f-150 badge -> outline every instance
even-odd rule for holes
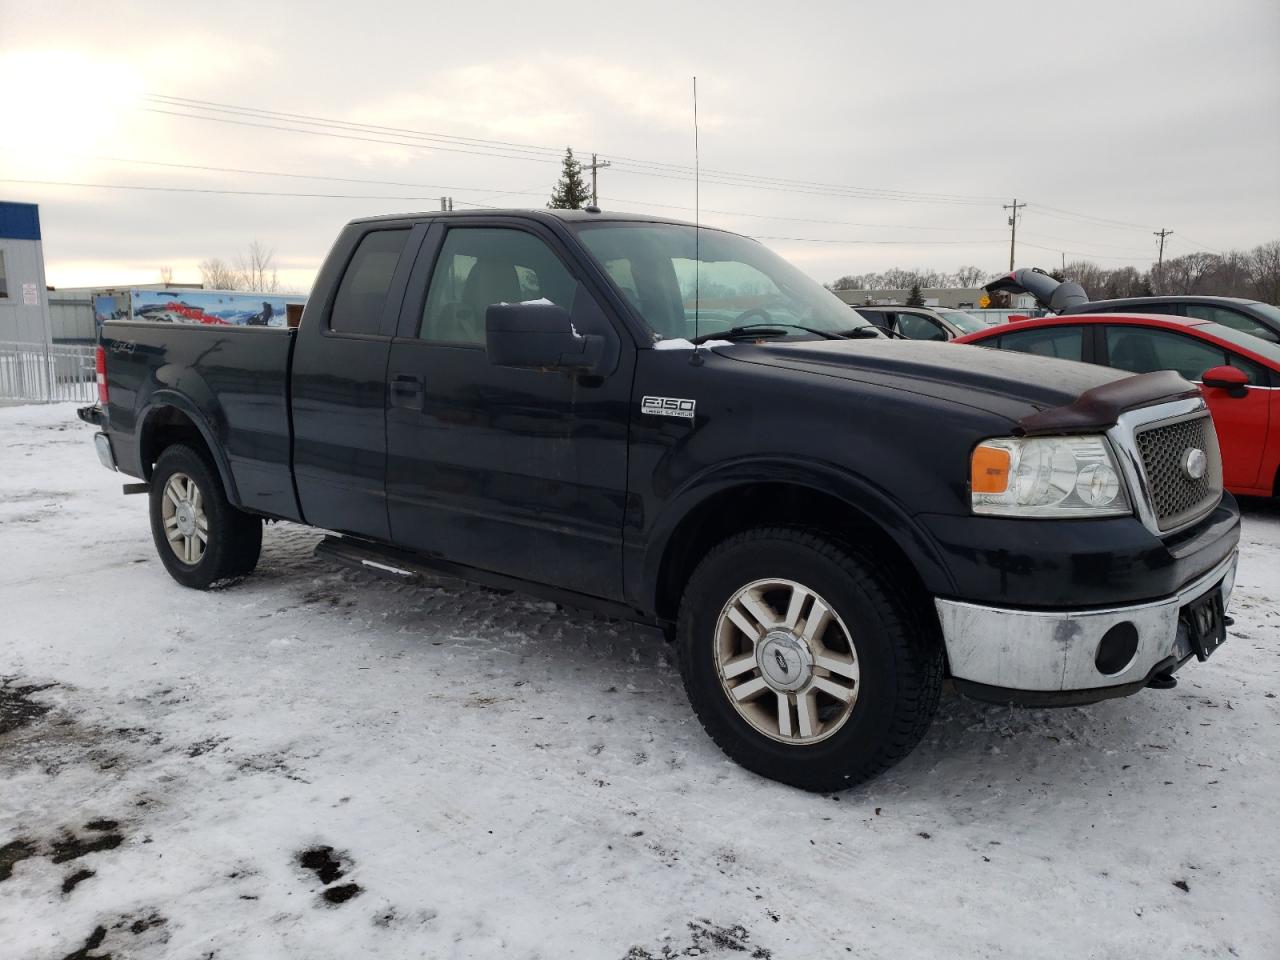
[[[661,416],[668,416],[689,419],[693,419],[695,415],[696,401],[689,399],[649,396],[642,398],[641,410],[642,414]]]

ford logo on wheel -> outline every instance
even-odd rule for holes
[[[1189,480],[1199,480],[1203,478],[1206,472],[1208,464],[1206,454],[1200,448],[1188,448],[1183,451],[1180,464],[1182,472]]]
[[[783,653],[779,650],[775,650],[774,653],[775,660],[784,676],[789,673],[789,667],[786,659]]]

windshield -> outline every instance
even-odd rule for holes
[[[690,339],[743,325],[796,325],[836,334],[869,325],[864,319],[836,296],[754,240],[716,230],[682,225],[614,222],[577,225],[578,236],[654,333],[662,339]],[[787,335],[808,336],[801,331],[787,329]]]
[[[966,333],[970,333],[985,329],[987,325],[985,321],[962,311],[946,310],[939,310],[940,315]]]

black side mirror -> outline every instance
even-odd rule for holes
[[[510,367],[590,373],[596,372],[604,356],[605,338],[599,335],[581,334],[574,328],[569,311],[549,301],[543,300],[512,304],[495,304],[488,307],[485,314],[487,355],[492,364]]]

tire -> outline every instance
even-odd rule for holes
[[[221,581],[246,576],[256,567],[261,548],[262,522],[260,518],[237,510],[229,503],[217,472],[204,454],[185,444],[176,444],[166,448],[159,457],[151,480],[150,501],[150,520],[155,545],[161,561],[172,578],[184,586],[204,590]]]
[[[939,703],[944,661],[935,628],[914,614],[909,603],[856,551],[813,530],[771,526],[738,534],[713,548],[695,570],[682,597],[677,630],[677,656],[687,695],[704,729],[732,760],[765,777],[813,792],[846,789],[873,778],[907,755],[926,733]],[[745,619],[760,635],[754,640],[738,625]],[[786,625],[794,602],[799,616]],[[815,637],[806,637],[812,621]]]

